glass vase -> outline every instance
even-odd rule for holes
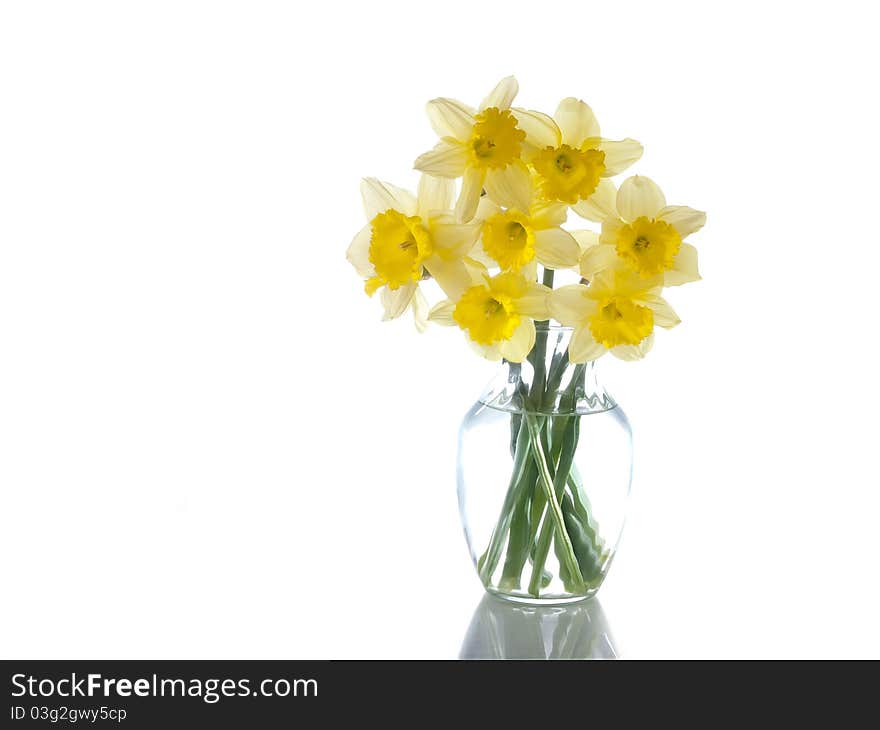
[[[459,507],[465,534],[478,574],[488,592],[516,601],[564,603],[594,596],[608,573],[624,523],[632,473],[632,433],[624,412],[598,382],[596,363],[572,364],[567,357],[572,329],[538,323],[535,345],[527,361],[519,364],[505,362],[481,398],[467,413],[460,429],[457,472]]]

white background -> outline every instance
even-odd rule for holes
[[[343,252],[363,221],[357,184],[365,174],[413,187],[412,159],[435,142],[422,105],[439,94],[476,104],[499,78],[514,72],[522,85],[517,104],[551,112],[564,95],[589,101],[609,138],[636,137],[647,149],[634,171],[654,177],[672,202],[708,210],[708,226],[696,236],[704,281],[669,293],[684,321],[640,364],[601,363],[605,379],[634,424],[637,453],[631,516],[619,555],[600,599],[624,657],[876,657],[880,655],[877,443],[878,187],[877,28],[865,3],[383,2],[360,3],[170,2],[4,3],[0,9],[0,656],[7,658],[280,658],[456,656],[481,592],[461,536],[454,491],[454,450],[458,421],[495,369],[472,354],[457,331],[416,334],[409,320],[380,324],[378,302],[367,299]]]

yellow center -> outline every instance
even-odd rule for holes
[[[551,200],[559,200],[569,204],[575,204],[580,200],[588,198],[596,189],[605,170],[605,152],[594,148],[580,149],[564,144],[558,147],[546,147],[537,154],[533,163],[541,178],[541,185],[544,196]]]
[[[483,246],[487,254],[493,258],[502,269],[518,269],[533,260],[535,256],[535,235],[528,217],[514,210],[494,214],[484,222],[482,229]]]
[[[472,340],[483,345],[490,345],[510,338],[522,320],[514,307],[512,296],[504,291],[485,285],[477,285],[466,290],[456,305],[452,316],[462,329],[467,331]]]
[[[631,223],[622,227],[617,233],[616,246],[617,253],[636,271],[644,278],[659,274],[672,268],[681,244],[681,237],[675,228],[665,221],[652,219],[642,216]]]
[[[369,259],[376,271],[376,276],[368,280],[366,286],[367,292],[372,295],[379,286],[386,285],[393,290],[412,281],[418,281],[422,275],[422,263],[431,253],[432,247],[430,237],[418,216],[406,216],[396,210],[390,209],[377,215],[371,222],[372,233],[369,249]]]
[[[526,136],[525,132],[518,128],[516,120],[508,110],[501,111],[495,107],[490,107],[477,115],[469,143],[472,164],[480,168],[503,168],[520,157],[521,145]]]
[[[636,304],[626,297],[613,296],[600,301],[597,311],[589,320],[589,328],[595,339],[607,348],[625,344],[636,345],[650,335],[653,329],[653,312],[649,308]]]

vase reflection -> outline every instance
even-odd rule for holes
[[[619,655],[600,604],[596,599],[565,605],[538,606],[514,603],[486,594],[475,611],[460,651],[460,659],[613,659]]]

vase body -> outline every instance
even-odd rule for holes
[[[534,350],[522,364],[504,363],[484,394],[466,415],[460,429],[457,474],[459,506],[468,545],[480,578],[487,591],[515,601],[560,603],[581,600],[596,593],[608,572],[624,525],[632,471],[632,442],[630,426],[624,412],[598,382],[596,363],[572,364],[567,360],[571,329],[539,325]]]

